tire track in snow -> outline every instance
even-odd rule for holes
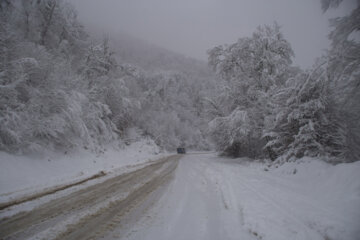
[[[299,226],[301,226],[301,232],[296,232],[299,234],[304,236],[299,238],[302,239],[322,239],[320,238],[327,239],[319,233],[319,232],[314,229],[311,228],[305,223],[301,221],[288,210],[284,209],[284,206],[281,206],[278,204],[268,196],[255,189],[257,188],[250,184],[246,180],[246,179],[239,177],[242,181],[239,181],[239,185],[246,189],[248,191],[252,193],[260,200],[263,202],[268,204],[274,208],[279,213],[284,216],[284,220],[289,219],[293,222],[297,224]],[[293,224],[289,224],[287,225],[293,226]],[[253,229],[249,229],[250,231],[254,231]]]
[[[0,226],[0,239],[22,239],[31,237],[46,231],[54,225],[63,222],[77,214],[88,211],[88,209],[95,208],[110,199],[114,202],[123,201],[124,193],[128,193],[129,199],[133,200],[138,197],[145,197],[146,188],[151,185],[154,188],[162,182],[158,179],[165,176],[164,173],[169,171],[175,169],[179,156],[175,155],[160,160],[143,168],[111,178],[103,182],[99,183],[69,194],[46,203],[28,212],[21,212],[8,218],[1,219]],[[125,201],[122,207],[126,207],[132,201]],[[86,234],[92,233],[94,229],[87,229]],[[107,218],[102,219],[107,223]],[[133,188],[140,184],[139,188]],[[114,210],[111,206],[108,208]],[[119,210],[117,207],[115,210]]]

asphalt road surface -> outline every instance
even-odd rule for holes
[[[72,239],[76,240],[85,239],[97,239],[102,237],[115,228],[119,228],[134,221],[140,210],[144,210],[152,204],[162,187],[169,183],[177,166],[180,155],[173,155],[159,160],[151,164],[137,170],[116,176],[95,184],[44,203],[30,211],[24,212],[20,212],[13,216],[6,218],[0,219],[0,239]]]

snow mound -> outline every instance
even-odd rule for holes
[[[8,201],[14,198],[57,185],[65,184],[87,178],[102,171],[105,172],[111,172],[123,167],[142,163],[159,158],[166,153],[162,153],[154,141],[148,138],[131,139],[127,146],[110,146],[101,153],[95,153],[85,150],[79,150],[73,153],[49,153],[39,156],[20,156],[9,154],[5,152],[0,152],[0,202]]]

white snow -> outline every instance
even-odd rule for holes
[[[125,239],[171,239],[175,240],[186,239],[205,239],[209,240],[228,239],[252,239],[285,240],[292,239],[333,240],[337,239],[356,240],[360,234],[360,162],[341,164],[334,166],[313,158],[304,158],[297,162],[287,163],[277,167],[246,159],[231,159],[217,156],[213,153],[202,154],[192,153],[184,156],[180,161],[173,180],[163,192],[162,196],[144,216],[130,228],[114,230]],[[159,151],[151,141],[142,139],[123,149],[112,149],[98,156],[85,151],[80,153],[63,155],[52,155],[50,163],[46,158],[28,158],[1,153],[0,158],[1,165],[0,172],[1,200],[5,201],[30,191],[36,191],[55,184],[69,182],[89,176],[101,170],[116,174],[120,171],[136,167],[135,164],[147,162],[151,159],[160,158]],[[52,235],[59,231],[69,222],[67,221],[39,234]],[[63,191],[33,202],[37,205],[67,192]],[[73,221],[91,212],[91,209],[76,216],[68,221]],[[25,203],[19,209],[24,210],[35,207]],[[16,214],[16,209],[5,214]],[[103,179],[111,177],[111,173]],[[91,180],[96,182],[101,180]]]
[[[65,154],[55,153],[39,156],[18,156],[10,154],[4,152],[0,152],[0,202],[6,202],[12,199],[21,197],[50,187],[72,183],[89,177],[102,171],[109,173],[113,171],[119,171],[120,168],[128,168],[134,165],[157,159],[167,153],[161,153],[157,145],[150,139],[138,139],[138,141],[134,142],[128,146],[122,147],[109,146],[105,152],[100,154],[96,154],[89,151],[83,150],[72,153]]]
[[[218,157],[213,154],[188,155],[180,160],[174,181],[169,186],[162,197],[148,213],[123,235],[125,239],[170,239],[174,240],[181,239],[271,239],[275,240],[304,239],[320,240],[329,239],[357,239],[360,234],[360,162],[341,164],[333,166],[319,160],[307,158],[302,160],[298,163],[288,163],[278,167],[268,168],[265,163],[255,162],[250,162],[245,159],[229,159]]]

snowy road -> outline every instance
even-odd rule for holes
[[[179,160],[179,164],[174,179],[154,206],[149,210],[141,220],[127,229],[119,228],[114,231],[114,235],[108,234],[105,239],[119,239],[115,236],[123,236],[122,239],[133,240],[145,239],[150,240],[185,240],[194,239],[198,240],[257,239],[287,240],[292,239],[312,240],[347,239],[358,239],[360,226],[359,184],[355,184],[356,192],[348,186],[341,186],[343,178],[349,182],[351,174],[349,170],[350,166],[346,166],[346,173],[341,175],[343,166],[326,168],[322,163],[309,163],[310,170],[298,168],[299,173],[293,174],[294,168],[286,166],[282,169],[274,169],[270,171],[264,171],[264,164],[221,158],[211,154],[187,155]],[[318,168],[322,174],[329,174],[325,179],[319,178]],[[337,185],[332,182],[333,178],[330,174],[336,175]],[[349,194],[348,198],[338,198],[344,193]],[[360,178],[353,174],[356,179],[350,179],[355,182]],[[335,192],[340,188],[343,192]],[[315,164],[320,164],[319,169]]]
[[[178,163],[178,156],[172,156],[160,160],[154,163],[134,171],[110,178],[106,180],[44,203],[30,211],[17,213],[17,214],[7,218],[0,219],[0,239],[80,239],[99,238],[114,227],[119,225],[123,216],[128,212],[136,205],[145,205],[141,202],[148,197],[147,196],[164,183],[168,182],[171,178],[172,174]]]
[[[187,154],[179,160],[179,156],[172,156],[134,171],[114,177],[55,199],[42,204],[30,212],[19,213],[7,219],[0,220],[0,239],[78,239],[169,240],[202,240],[250,239],[285,240],[291,239],[306,240],[333,240],[337,239],[354,240],[360,235],[360,204],[359,163],[332,166],[323,162],[314,160],[300,164],[292,163],[268,170],[265,164],[257,162],[251,162],[240,159],[229,159],[218,157],[214,154]]]

